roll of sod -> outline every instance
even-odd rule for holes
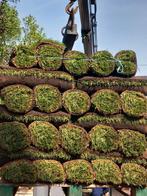
[[[84,53],[77,51],[68,51],[64,56],[65,60],[63,60],[63,63],[65,67],[68,72],[77,76],[80,76],[87,73],[89,68],[89,63],[87,59],[87,57]]]
[[[92,162],[93,170],[94,170],[96,177],[95,181],[97,182],[95,183],[106,184],[121,184],[122,180],[122,177],[121,172],[119,168],[113,161],[109,160],[102,159],[98,159],[93,161]]]
[[[119,52],[115,55],[116,61],[116,71],[117,75],[124,76],[128,77],[133,76],[136,74],[137,68],[137,60],[136,53],[134,51],[130,50],[123,50]]]
[[[5,123],[0,123],[0,147],[1,149],[6,151],[7,152],[17,152],[17,151],[25,149],[26,147],[30,145],[30,140],[29,133],[27,128],[24,124],[17,122],[3,122]]]
[[[110,152],[118,149],[119,141],[119,136],[116,130],[113,128],[109,126],[103,125],[102,125],[99,124],[94,127],[93,127],[89,133],[91,146],[92,149],[98,151],[103,152],[107,153],[105,152]]]
[[[115,69],[115,60],[113,58],[112,54],[107,51],[99,51],[93,55],[93,61],[91,63],[91,68],[94,73],[98,76],[108,76],[112,74]]]
[[[54,42],[55,41],[47,41],[49,42],[40,43],[37,47],[38,63],[39,67],[41,67],[43,69],[52,71],[57,70],[61,67],[62,63],[62,56],[63,50],[63,46],[59,44]]]
[[[115,56],[115,58],[120,60],[123,61],[131,62],[137,64],[137,60],[136,53],[134,51],[130,50],[122,50],[118,52]]]
[[[56,183],[60,183],[64,182],[65,178],[65,174],[63,168],[63,167],[60,162],[53,160],[36,160],[38,161],[34,161],[33,164],[37,169],[37,181],[43,183],[48,183],[52,184]]]
[[[126,157],[137,157],[143,155],[144,152],[147,146],[147,142],[144,134],[131,130],[123,129],[121,130],[119,130],[120,145],[120,149]]]
[[[23,69],[24,68],[30,68],[36,65],[37,63],[37,61],[35,53],[35,49],[31,47],[24,45],[20,45],[16,48],[14,56],[11,60],[11,62],[15,67]]]
[[[16,183],[20,184],[21,183],[26,183],[24,184],[31,183],[35,183],[37,179],[37,171],[32,162],[30,161],[22,160],[17,161],[11,162],[6,164],[0,168],[0,175],[2,179],[0,179],[4,182],[11,183],[17,184]]]
[[[10,153],[8,156],[9,159],[12,160],[26,159],[27,160],[56,160],[63,162],[71,160],[71,156],[62,149],[61,148],[57,149],[47,152],[41,151],[36,148],[32,147],[28,147],[30,148],[27,148],[22,151],[20,151],[16,153]]]
[[[117,76],[130,77],[135,75],[137,70],[137,65],[135,63],[127,61],[116,61],[116,74]]]
[[[143,167],[137,164],[131,163],[126,163],[121,166],[121,170],[123,178],[123,183],[128,184],[126,185],[138,186],[136,187],[141,186],[145,186],[147,183],[147,170]]]
[[[81,127],[71,124],[66,124],[61,126],[60,125],[59,129],[61,132],[62,147],[68,152],[73,155],[78,155],[80,154],[88,147],[89,143],[89,138],[87,132]]]
[[[58,148],[60,143],[61,143],[60,140],[59,132],[56,127],[51,124],[48,122],[39,121],[35,121],[29,125],[29,129],[32,145],[38,148],[38,149],[45,150],[52,150]]]
[[[146,97],[142,93],[134,91],[129,91],[128,90],[124,91],[121,95],[121,99],[123,112],[129,116],[134,117],[142,117],[146,115],[147,113],[147,101]]]
[[[32,109],[33,107],[34,98],[33,97],[33,90],[28,87],[24,85],[11,85],[6,87],[5,87],[1,90],[1,94],[3,98],[5,106],[9,109],[7,110],[17,113],[26,113]]]
[[[112,90],[107,89],[103,89],[98,91],[92,95],[91,102],[93,105],[95,109],[97,109],[98,112],[102,114],[107,115],[116,114],[120,112],[121,108],[121,102],[119,94]]]
[[[43,84],[41,85],[37,85],[34,89],[34,94],[35,98],[36,106],[40,111],[49,113],[57,111],[61,106],[62,104],[62,99],[60,91],[55,87],[47,84]]]
[[[90,108],[90,98],[86,92],[80,90],[72,89],[74,90],[69,90],[63,93],[63,99],[62,97],[63,103],[63,105],[67,112],[68,112],[73,115],[81,115],[88,111]]]
[[[67,182],[79,184],[84,184],[89,185],[93,183],[94,179],[94,173],[90,163],[84,160],[73,160],[71,161],[65,162],[63,166],[64,166],[65,172],[67,176]]]

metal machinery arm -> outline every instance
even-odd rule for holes
[[[85,52],[89,57],[97,51],[97,28],[96,13],[97,11],[96,0],[78,0],[78,5],[80,14],[81,24],[81,29],[82,39],[84,46],[84,50]],[[74,15],[77,11],[77,7],[74,9],[73,7],[70,11],[70,9],[77,0],[70,0],[69,4],[66,7],[66,13],[69,14],[69,19],[67,25],[62,29],[63,41],[64,45],[65,43],[66,49],[65,47],[65,52],[69,50],[72,50],[72,48],[78,36],[77,30],[77,26],[74,22]]]
[[[97,28],[96,13],[97,11],[96,0],[78,0],[80,14],[81,22],[81,28],[82,38],[84,46],[85,53],[89,56],[90,56],[96,52],[97,50]]]

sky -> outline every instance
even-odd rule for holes
[[[137,54],[138,64],[138,75],[147,75],[147,10],[147,0],[97,0],[97,13],[98,35],[98,50],[108,50],[114,55],[119,51],[123,49],[130,49],[134,50]],[[16,6],[20,17],[23,18],[26,16],[30,15],[30,14],[36,18],[39,25],[44,28],[44,30],[48,38],[51,38],[62,42],[62,38],[61,31],[62,27],[66,25],[69,16],[65,12],[65,7],[69,1],[67,0],[21,0]],[[79,13],[77,13],[75,22],[78,24],[79,38],[74,47],[75,50],[83,51],[83,47],[80,34],[80,20]]]

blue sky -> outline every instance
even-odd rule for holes
[[[114,54],[122,49],[130,49],[134,50],[137,54],[138,60],[138,75],[147,75],[147,10],[147,0],[97,0],[98,11],[97,15],[98,27],[98,38],[99,50],[108,50]],[[66,25],[68,19],[68,15],[64,11],[65,7],[69,0],[21,0],[17,5],[17,9],[21,18],[22,18],[30,14],[36,18],[39,25],[44,28],[46,34],[48,38],[52,38],[61,41],[62,39],[61,32],[61,28]],[[83,49],[81,40],[79,35],[79,39],[76,43],[74,49],[82,51]],[[78,13],[76,19],[78,26],[80,35],[80,21]]]

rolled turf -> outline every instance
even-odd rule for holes
[[[1,95],[3,98],[4,103],[8,110],[13,112],[20,113],[26,113],[32,109],[33,107],[34,98],[33,97],[33,90],[28,87],[24,85],[9,85],[11,86],[4,87],[1,91]]]
[[[86,131],[81,127],[77,126],[73,124],[66,124],[59,127],[59,131],[61,132],[61,139],[62,147],[68,152],[73,155],[78,155],[80,154],[88,147],[89,143],[89,137]]]
[[[60,137],[59,132],[56,127],[51,124],[52,123],[41,121],[35,121],[29,125],[29,129],[32,145],[38,148],[38,149],[45,150],[50,150],[57,149],[59,147],[60,141]]]
[[[115,55],[115,57],[118,62],[116,61],[116,70],[117,74],[121,76],[128,76],[126,77],[134,76],[136,74],[137,68],[137,60],[136,53],[134,51],[130,50],[123,50],[119,52]]]
[[[49,113],[57,111],[61,106],[62,104],[62,99],[60,91],[55,87],[47,84],[43,84],[41,85],[37,85],[34,89],[34,94],[35,98],[36,106],[40,111]]]
[[[52,71],[57,70],[61,67],[62,63],[62,59],[63,47],[60,43],[59,45],[58,43],[51,40],[50,41],[42,43],[40,43],[37,47],[38,63],[39,67],[40,67],[46,70]]]
[[[121,170],[123,178],[123,183],[124,183],[130,186],[130,185],[133,186],[138,186],[136,187],[142,186],[146,186],[147,182],[147,170],[143,167],[137,164],[131,163],[126,163],[121,166]]]
[[[95,109],[100,113],[106,115],[116,114],[120,112],[121,108],[121,102],[119,94],[112,90],[107,89],[103,89],[101,90],[100,90],[93,94],[91,98],[91,103],[93,104],[94,108]]]
[[[146,149],[147,145],[147,143],[145,135],[136,131],[124,129],[120,130],[119,131],[120,145],[120,149],[126,157],[137,157],[143,155],[143,154]]]
[[[12,62],[14,66],[18,68],[30,68],[36,65],[37,63],[37,61],[34,48],[24,45],[20,45],[16,48],[14,56],[11,60],[11,64]]]
[[[84,160],[74,160],[66,162],[65,162],[63,166],[64,166],[65,171],[67,178],[67,182],[73,183],[76,184],[84,184],[89,185],[93,183],[94,179],[94,173],[90,163]]]
[[[32,163],[34,164],[37,169],[37,181],[43,183],[47,183],[52,184],[57,183],[61,183],[65,181],[65,175],[63,167],[61,163],[57,161],[53,160],[37,160]]]
[[[105,51],[99,51],[93,55],[93,61],[91,62],[91,66],[90,66],[93,72],[98,76],[108,76],[113,73],[113,72],[115,69],[115,62],[111,53],[107,51],[103,50]]]
[[[83,60],[86,59],[87,59],[87,57],[84,53],[77,51],[68,51],[64,56],[65,60],[63,60],[63,63],[65,67],[68,72],[77,76],[80,76],[87,73],[89,68],[89,64],[88,60]]]
[[[129,91],[128,90],[124,91],[121,95],[121,99],[123,112],[129,116],[134,117],[142,117],[146,115],[147,113],[147,101],[146,97],[142,93],[135,91]]]
[[[136,53],[134,51],[130,50],[122,50],[118,52],[115,56],[115,58],[123,61],[127,61],[137,64],[137,60]]]
[[[102,159],[98,159],[93,161],[92,162],[93,170],[94,170],[96,177],[95,182],[99,184],[121,184],[122,180],[122,177],[121,172],[119,168],[113,161],[109,160]]]
[[[20,161],[14,161],[6,164],[0,168],[0,175],[2,179],[2,181],[9,183],[15,183],[13,184],[20,183],[35,183],[37,180],[37,171],[32,162],[30,161],[22,160],[18,160]]]
[[[83,114],[89,110],[90,108],[90,98],[86,92],[80,90],[72,89],[74,90],[69,90],[63,93],[63,99],[62,97],[63,103],[63,105],[67,112],[68,112],[73,115],[79,115]]]
[[[7,152],[16,152],[24,149],[30,145],[30,137],[29,132],[27,128],[23,123],[15,122],[3,122],[5,123],[0,123],[0,147],[1,149],[6,151]]]
[[[99,124],[94,127],[93,127],[89,133],[91,146],[92,149],[100,152],[110,152],[118,149],[119,141],[119,136],[117,132],[114,128],[109,126],[103,125],[102,125]]]

